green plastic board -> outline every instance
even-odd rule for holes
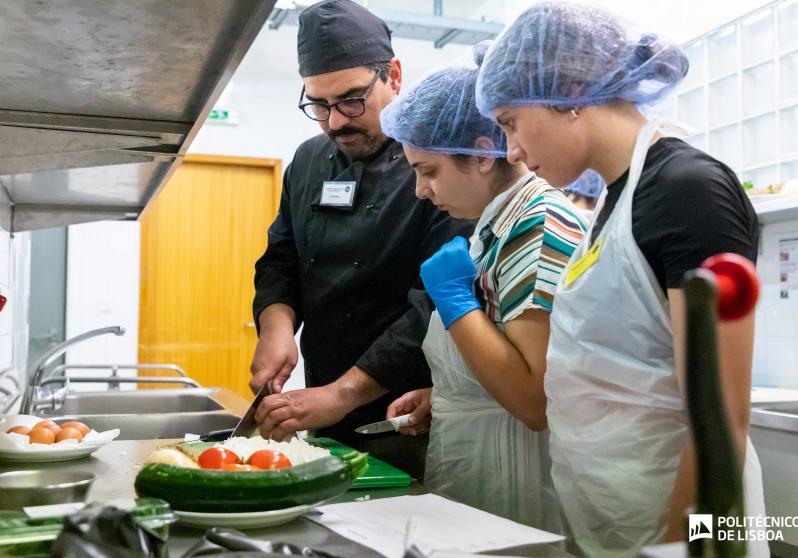
[[[396,487],[405,487],[410,485],[412,480],[408,474],[387,463],[369,455],[368,460],[369,467],[366,473],[355,479],[351,489],[362,489]],[[307,441],[312,444],[329,450],[334,456],[340,456],[352,451],[350,447],[330,438],[308,438]]]

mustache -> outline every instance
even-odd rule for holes
[[[332,130],[327,134],[332,140],[340,136],[344,135],[359,134],[366,135],[364,131],[358,128],[348,126],[342,128],[337,130]]]

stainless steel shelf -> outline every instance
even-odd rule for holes
[[[220,94],[271,13],[275,0],[237,0],[231,3],[214,0],[64,0],[57,2],[31,2],[27,0],[6,0],[0,4],[0,118],[0,141],[5,147],[0,157],[0,187],[14,205],[10,228],[15,231],[103,219],[136,219],[177,167]]]

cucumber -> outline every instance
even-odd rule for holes
[[[317,503],[341,494],[349,489],[354,478],[363,474],[368,467],[368,454],[353,451],[340,458],[329,456],[311,462],[282,469],[257,471],[228,471],[212,469],[192,469],[163,464],[146,464],[136,476],[135,488],[138,496],[153,496],[167,501],[174,510],[213,513],[235,513],[272,510]]]

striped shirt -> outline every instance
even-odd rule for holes
[[[551,312],[556,287],[571,255],[588,229],[578,210],[560,190],[555,189],[542,179],[534,178],[509,199],[493,219],[478,232],[483,244],[482,254],[476,261],[477,269],[476,294],[486,314],[495,322],[507,322],[516,318],[529,309],[540,309]]]

